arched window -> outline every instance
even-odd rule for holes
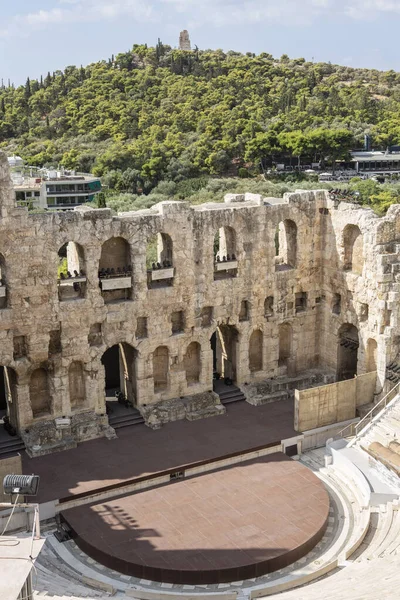
[[[220,279],[236,277],[238,264],[237,259],[236,231],[231,227],[226,226],[220,228],[215,235],[214,240],[214,262],[215,266],[214,271],[214,279]]]
[[[99,268],[99,276],[103,299],[106,303],[121,300],[129,300],[132,295],[132,273],[130,245],[123,237],[115,237],[106,241],[102,247]]]
[[[276,258],[275,260],[276,270],[285,270],[296,267],[297,257],[297,227],[294,221],[290,220],[285,220],[280,222],[277,229],[275,237],[275,242]]]
[[[200,344],[196,342],[191,342],[188,347],[184,359],[184,366],[186,374],[186,380],[188,385],[198,383],[200,378],[201,368],[201,348]]]
[[[153,356],[153,371],[154,387],[155,391],[160,391],[168,387],[169,363],[169,352],[168,348],[164,346],[160,346],[154,351]]]
[[[173,263],[173,243],[171,237],[167,234],[160,232],[148,241],[146,249],[146,266],[148,274],[148,286],[150,289],[158,287],[167,287],[173,285],[174,270]]]
[[[263,364],[263,335],[260,330],[256,330],[251,333],[249,344],[249,368],[251,372],[261,371]]]
[[[265,299],[264,304],[264,316],[267,317],[273,316],[274,312],[274,298],[273,296],[269,296]]]
[[[363,250],[363,238],[359,227],[354,225],[348,225],[344,228],[343,235],[344,259],[344,270],[353,272],[359,275],[362,275],[364,261]]]
[[[69,384],[69,388],[70,402],[72,410],[84,407],[86,395],[85,388],[84,372],[82,363],[77,361],[73,361],[70,366],[68,372]]]
[[[279,357],[278,362],[279,366],[287,366],[288,362],[291,357],[292,351],[292,326],[288,323],[284,323],[279,326]]]
[[[7,283],[6,264],[4,256],[0,253],[0,309],[7,308],[7,298],[8,300],[7,291]]]
[[[58,281],[59,301],[73,300],[85,297],[86,291],[86,273],[84,251],[80,245],[74,242],[67,242],[58,250],[58,264],[57,273]]]
[[[377,370],[377,342],[373,338],[369,338],[367,343],[366,362],[366,368],[367,372],[373,372]]]
[[[210,338],[210,342],[213,354],[213,370],[223,378],[234,382],[236,378],[237,365],[236,364],[237,348],[239,336],[238,330],[233,325],[220,325]]]
[[[30,391],[30,399],[33,416],[35,418],[48,414],[50,414],[50,402],[48,380],[48,374],[42,367],[34,371],[31,376],[29,389]]]
[[[354,325],[346,323],[341,326],[338,333],[338,344],[337,367],[337,377],[338,381],[346,380],[352,378],[357,374],[359,339],[358,330]]]

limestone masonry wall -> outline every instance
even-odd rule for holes
[[[150,414],[152,405],[190,397],[191,412],[199,397],[199,416],[223,412],[213,390],[213,370],[243,386],[282,376],[294,376],[317,367],[333,370],[341,380],[368,371],[378,371],[377,393],[381,391],[400,358],[399,294],[400,290],[400,206],[392,206],[385,218],[378,218],[371,210],[332,200],[326,191],[296,192],[277,200],[254,195],[227,195],[225,203],[192,206],[184,202],[162,202],[149,210],[113,215],[109,209],[81,208],[62,213],[29,214],[25,208],[16,208],[6,158],[0,154],[0,266],[3,285],[0,289],[0,366],[5,366],[10,419],[23,437],[31,454],[76,444],[80,440],[114,433],[108,424],[105,399],[106,351],[119,343],[120,386],[143,414]],[[58,280],[59,250],[68,242],[68,269],[80,276],[69,281]],[[159,233],[154,267],[145,263],[148,242]]]

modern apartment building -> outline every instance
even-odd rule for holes
[[[80,205],[93,201],[95,197],[101,190],[101,182],[99,178],[89,174],[83,174],[65,171],[25,168],[20,164],[16,164],[11,173],[18,205],[51,210],[68,210]],[[15,164],[17,157],[9,157],[9,165]]]

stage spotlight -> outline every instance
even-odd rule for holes
[[[27,496],[36,496],[38,492],[40,477],[35,475],[16,475],[12,474],[10,475],[6,475],[3,480],[3,485],[4,493],[9,495],[16,494]]]

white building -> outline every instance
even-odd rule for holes
[[[18,205],[51,210],[68,210],[92,201],[101,190],[101,182],[99,178],[89,174],[76,174],[72,172],[29,168],[25,168],[20,164],[16,164],[11,173]],[[11,157],[10,161],[16,162],[17,157]]]

